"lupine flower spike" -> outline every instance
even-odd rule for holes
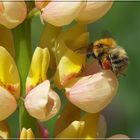
[[[119,80],[115,68],[122,68],[122,66],[128,59],[127,54],[123,53],[127,57],[122,57],[122,55],[111,55],[111,52],[115,52],[113,47],[104,55],[101,50],[108,48],[108,44],[104,44],[99,41],[98,46],[91,50],[91,54],[88,58],[88,53],[90,49],[89,40],[91,37],[90,31],[88,31],[87,24],[96,22],[104,16],[111,8],[113,1],[109,0],[100,1],[76,0],[71,1],[65,0],[49,0],[51,1],[41,0],[30,1],[22,0],[17,1],[15,0],[2,0],[0,3],[0,139],[8,139],[10,138],[24,140],[47,139],[51,138],[58,139],[90,139],[94,140],[99,138],[104,139],[107,137],[107,133],[108,127],[106,117],[102,111],[109,105],[116,94],[119,84]],[[32,36],[34,32],[38,35],[40,34],[34,28],[34,23],[37,20],[31,20],[36,16],[40,16],[43,29],[41,36],[40,41],[36,40],[36,42]],[[124,138],[129,139],[128,135],[117,134],[107,138],[108,140],[112,139]],[[119,57],[123,58],[120,63]],[[94,38],[97,38],[96,34],[94,34]],[[99,53],[97,53],[97,48],[99,48]],[[106,41],[111,39],[102,39]],[[18,134],[14,134],[16,130]]]

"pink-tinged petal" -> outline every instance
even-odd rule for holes
[[[0,87],[0,121],[4,120],[10,116],[16,109],[17,107],[17,103],[14,97],[9,91],[2,87]]]
[[[42,15],[43,19],[47,22],[53,25],[57,26],[61,26],[66,25],[72,22],[77,16],[80,11],[85,5],[85,3],[81,1],[83,0],[77,1],[73,1],[73,2],[65,0],[61,1],[61,2],[58,0],[52,0],[44,9]]]
[[[85,24],[97,21],[99,19],[107,13],[107,12],[111,7],[113,3],[112,0],[111,1],[109,0],[100,1],[100,2],[97,0],[93,0],[95,1],[89,1],[89,2],[87,1],[86,7],[80,11],[80,12],[76,19],[78,22],[87,23]]]
[[[19,1],[14,1],[15,0],[11,1],[4,1],[3,4],[4,9],[2,13],[0,13],[0,24],[4,25],[5,26],[10,29],[14,28],[20,24],[21,23],[22,23],[26,16],[27,10],[25,2],[23,0]]]
[[[91,113],[95,113],[100,111],[104,108],[110,103],[112,99],[115,95],[117,90],[118,84],[118,80],[117,80],[115,75],[109,70],[107,71],[103,71],[89,76],[81,77],[83,78],[78,78],[74,80],[71,80],[70,86],[66,88],[66,96],[71,103],[72,103],[81,109],[87,112]]]
[[[127,140],[131,140],[130,139],[127,135],[121,134],[116,134],[106,139],[107,140],[125,140],[123,139]]]
[[[45,81],[37,86],[38,87],[33,88],[28,94],[25,99],[25,106],[29,114],[37,119],[38,119],[42,121],[44,121],[48,120],[57,114],[60,108],[61,104],[59,96],[51,89],[50,88],[50,82],[47,80]]]

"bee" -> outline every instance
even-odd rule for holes
[[[105,38],[98,40],[91,44],[89,46],[87,50],[87,57],[93,56],[96,60],[97,59],[103,69],[107,70],[108,69],[112,70],[114,74],[118,77],[122,74],[124,73],[128,66],[128,57],[126,52],[123,48],[119,47],[114,39],[110,38]]]
[[[123,48],[119,47],[114,39],[110,38],[102,38],[104,39],[100,39],[89,45],[86,50],[87,52],[87,58],[89,58],[91,56],[96,59],[97,59],[100,64],[102,68],[103,69],[108,70],[108,69],[112,70],[112,71],[118,78],[122,73],[123,75],[128,66],[128,57],[126,52]],[[85,51],[85,46],[84,49]]]

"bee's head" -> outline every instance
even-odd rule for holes
[[[93,43],[94,48],[93,46],[93,51],[96,57],[100,56],[101,54],[105,54],[109,52],[109,50],[114,48],[118,46],[117,45],[115,41],[111,38],[103,38],[105,39],[102,39],[95,41],[94,45]]]

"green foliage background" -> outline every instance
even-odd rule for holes
[[[140,139],[140,108],[139,110],[140,104],[140,79],[139,75],[140,71],[140,20],[140,2],[134,2],[130,1],[132,2],[115,2],[112,8],[107,15],[105,15],[102,19],[95,23],[89,26],[90,36],[92,41],[92,37],[95,40],[101,37],[103,32],[104,32],[108,31],[117,41],[119,45],[124,47],[126,50],[128,54],[129,58],[129,67],[125,77],[122,76],[119,80],[120,81],[119,85],[119,89],[117,94],[112,103],[108,106],[104,112],[105,115],[107,119],[108,125],[108,135],[114,134],[117,133],[123,133],[127,134],[131,137],[139,137]]]
[[[113,100],[112,102],[103,112],[107,120],[108,129],[107,131],[107,135],[109,136],[113,134],[122,133],[127,134],[131,137],[140,137],[140,75],[140,20],[140,2],[134,2],[130,1],[132,2],[115,2],[111,10],[101,19],[95,23],[88,26],[88,29],[90,33],[90,41],[92,41],[98,39],[102,37],[104,33],[109,32],[117,41],[119,45],[124,47],[126,50],[128,54],[129,58],[129,67],[125,77],[123,75],[119,80],[119,88],[118,92],[116,96]],[[34,18],[32,24],[32,41],[33,41],[32,45],[34,49],[37,45],[39,40],[39,36],[40,36],[43,28],[40,22],[40,18]],[[11,116],[8,120],[11,124],[11,131],[12,129],[14,135],[12,136],[16,136],[16,133],[18,129],[16,126],[16,121],[17,123],[18,119],[15,112],[15,114]],[[53,120],[51,120],[51,121],[47,126],[52,132],[53,128]]]

